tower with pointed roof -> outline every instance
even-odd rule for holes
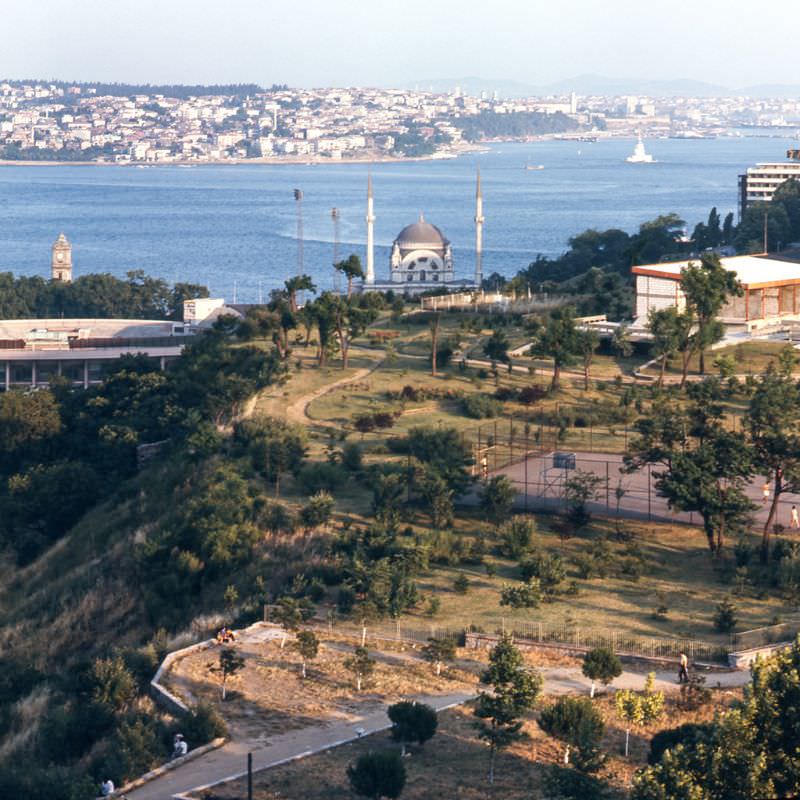
[[[374,226],[375,218],[373,206],[373,191],[371,173],[368,176],[367,203],[367,212],[366,216],[367,228],[367,239],[366,270],[365,283],[370,285],[375,283],[374,259]]]
[[[476,261],[475,270],[475,283],[476,287],[480,288],[482,284],[482,238],[484,218],[483,213],[483,202],[480,170],[478,167],[476,185],[476,209],[474,221],[476,228],[476,234],[475,257]]]
[[[72,247],[62,231],[52,246],[51,261],[51,277],[53,281],[62,281],[68,283],[72,281]]]

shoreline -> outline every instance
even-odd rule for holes
[[[71,160],[20,160],[0,159],[0,167],[26,166],[58,167],[77,166],[139,168],[174,167],[233,166],[251,165],[272,166],[288,165],[299,166],[373,164],[452,160],[471,153],[488,152],[489,148],[488,144],[460,145],[452,150],[424,156],[363,156],[335,159],[316,156],[308,157],[259,157],[240,159],[210,159],[201,161],[185,159],[155,162],[122,162],[90,160],[85,161]]]

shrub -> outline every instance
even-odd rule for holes
[[[500,414],[502,409],[501,405],[495,399],[490,396],[485,394],[476,393],[465,396],[462,400],[462,407],[465,414],[474,419],[494,418]]]
[[[713,730],[713,723],[687,723],[678,727],[662,730],[654,735],[650,743],[650,751],[648,755],[648,764],[654,765],[660,762],[663,755],[668,749],[672,749],[680,744],[690,748],[707,738]]]
[[[297,476],[298,485],[304,493],[310,495],[322,491],[334,491],[343,485],[347,479],[345,471],[338,465],[327,462],[315,462],[307,464],[301,468]]]
[[[530,550],[536,530],[536,525],[532,518],[518,517],[503,525],[499,531],[501,552],[508,557],[518,560]]]
[[[393,739],[403,744],[414,743],[422,745],[434,736],[438,726],[438,721],[435,709],[428,705],[411,701],[401,701],[389,707],[387,712],[392,725],[391,734]]]
[[[520,566],[522,579],[526,581],[532,578],[538,578],[544,595],[551,595],[556,593],[559,585],[566,577],[566,570],[561,556],[557,554],[539,553],[522,562]]]
[[[586,772],[599,765],[598,748],[604,732],[604,724],[602,716],[589,698],[564,696],[559,698],[554,704],[542,711],[539,721],[540,727],[547,733],[563,741],[577,750],[575,762],[576,766],[583,767]]]
[[[525,582],[517,584],[504,584],[501,590],[500,606],[509,606],[516,609],[521,608],[531,608],[538,607],[541,601],[542,594],[540,585],[538,579],[534,578]]]
[[[510,479],[504,475],[491,477],[480,493],[480,504],[489,521],[499,524],[508,518],[513,507],[516,491]]]
[[[217,738],[227,737],[228,733],[227,726],[223,718],[211,704],[200,702],[180,719],[180,731],[191,748],[197,747],[212,741]]]
[[[406,772],[400,754],[396,751],[386,751],[384,752],[368,752],[358,757],[356,763],[348,766],[347,772],[351,787],[357,795],[378,800],[383,797],[393,799],[399,797],[405,785],[406,779]]]
[[[361,448],[355,443],[346,443],[342,449],[341,458],[342,466],[350,472],[360,472],[363,466],[363,456]]]
[[[469,580],[464,573],[460,573],[453,581],[453,590],[458,594],[463,595],[467,593],[469,588]]]
[[[594,697],[595,682],[599,681],[606,686],[610,684],[612,680],[622,674],[622,664],[616,654],[609,648],[599,647],[588,652],[584,657],[582,668],[582,673],[592,681],[591,696]]]
[[[713,619],[715,629],[721,633],[731,633],[735,628],[738,622],[736,614],[737,610],[733,602],[726,596],[716,607]]]

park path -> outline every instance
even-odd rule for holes
[[[309,416],[308,409],[313,401],[341,387],[361,381],[379,368],[384,363],[384,359],[380,359],[369,367],[359,369],[352,375],[328,384],[302,396],[287,406],[286,415],[288,422],[304,425],[314,425],[327,428],[341,428],[340,424],[331,421],[315,419]]]
[[[268,738],[243,738],[229,741],[224,746],[178,768],[127,794],[128,800],[170,800],[241,776],[246,769],[247,753],[253,753],[253,771],[262,770],[343,744],[361,736],[379,732],[389,727],[385,706],[377,708],[373,705],[362,713],[322,720],[317,724]],[[579,667],[540,667],[544,680],[544,695],[588,694],[591,682],[583,676]],[[410,698],[430,705],[438,711],[466,702],[474,696],[473,692],[464,691],[440,695],[417,695]],[[708,687],[738,688],[749,682],[750,674],[746,671],[708,673],[707,682]],[[248,652],[257,652],[258,644],[281,635],[277,630],[256,629],[239,634],[238,647]],[[613,682],[613,688],[643,690],[646,677],[643,671],[626,670]],[[668,691],[677,689],[677,673],[658,670],[656,674],[656,689]],[[419,659],[411,653],[394,651],[389,653],[372,652],[377,659],[398,663]],[[327,642],[326,646],[337,648],[342,647],[338,642]]]

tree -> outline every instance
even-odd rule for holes
[[[300,519],[304,527],[309,531],[327,524],[330,520],[334,508],[335,502],[331,494],[325,491],[320,491],[309,498],[308,503],[301,508],[300,515]]]
[[[349,361],[349,351],[353,340],[364,332],[367,327],[377,318],[377,311],[372,307],[362,308],[354,301],[349,298],[343,298],[331,292],[325,292],[320,297],[317,305],[318,321],[318,327],[322,319],[326,320],[325,324],[334,331],[337,337],[342,360],[342,368],[347,370]],[[321,344],[323,336],[320,332]]]
[[[745,420],[754,452],[754,466],[756,470],[770,476],[773,490],[770,508],[762,532],[761,558],[763,563],[768,560],[770,538],[781,496],[785,492],[797,492],[800,488],[800,390],[791,375],[791,369],[780,371],[772,363],[757,384],[750,401]]]
[[[716,254],[703,254],[699,264],[691,263],[681,270],[680,286],[686,298],[687,311],[692,315],[696,330],[693,336],[693,350],[699,353],[700,375],[705,374],[705,350],[723,337],[724,329],[716,316],[730,297],[741,296],[744,290],[735,273],[726,269]]]
[[[575,324],[575,316],[573,307],[567,307],[554,310],[546,324],[533,343],[530,353],[533,357],[548,358],[553,359],[553,373],[550,390],[555,391],[560,388],[560,374],[562,369],[573,364],[579,352],[578,333]]]
[[[267,481],[274,482],[276,497],[280,492],[280,479],[283,474],[289,472],[296,474],[300,469],[307,453],[306,434],[302,427],[293,425],[272,417],[258,416],[238,422],[234,427],[234,441],[249,454],[255,468]]]
[[[486,356],[493,362],[510,363],[510,358],[508,352],[510,345],[508,339],[502,330],[493,330],[491,335],[484,344],[483,349]]]
[[[734,631],[738,621],[736,614],[737,610],[735,605],[729,597],[724,597],[716,606],[713,619],[715,628],[719,633],[730,633]]]
[[[679,352],[684,353],[684,376],[688,369],[688,356],[691,333],[693,325],[691,315],[679,311],[677,307],[672,306],[662,309],[651,308],[648,314],[647,326],[652,338],[651,350],[653,355],[660,361],[660,369],[658,381],[658,387],[662,386],[667,364],[670,359]]]
[[[491,687],[491,692],[480,691],[473,714],[479,719],[476,725],[480,737],[490,745],[489,783],[493,784],[496,752],[523,738],[521,715],[532,708],[541,691],[542,683],[541,675],[526,668],[521,653],[513,644],[509,636],[504,635],[490,653],[488,667],[481,676],[481,683]]]
[[[388,716],[392,724],[391,736],[394,740],[401,742],[401,755],[405,755],[405,748],[407,744],[415,743],[422,745],[435,735],[438,724],[437,715],[435,709],[428,705],[414,701],[401,701],[390,706],[388,710]]]
[[[503,554],[513,559],[518,560],[528,552],[533,544],[533,538],[536,532],[536,526],[534,518],[516,517],[503,525],[499,531],[500,546]]]
[[[441,312],[435,312],[430,315],[429,325],[431,340],[431,375],[436,377],[437,373],[437,364],[438,346],[441,318]]]
[[[305,680],[307,676],[306,665],[308,661],[313,661],[318,655],[320,643],[314,632],[309,630],[304,630],[297,634],[294,646],[302,660],[302,676]]]
[[[423,657],[428,661],[435,665],[436,675],[440,675],[443,664],[454,660],[456,655],[456,648],[455,641],[449,637],[432,637],[428,639],[428,643],[423,649]]]
[[[405,785],[406,779],[405,767],[402,761],[400,754],[395,751],[371,752],[360,755],[355,764],[348,765],[347,772],[351,787],[356,794],[375,800],[386,798],[394,799],[400,796]]]
[[[661,717],[664,711],[664,693],[654,691],[655,673],[648,673],[643,694],[630,690],[619,690],[615,696],[615,706],[618,717],[626,723],[625,755],[626,759],[629,754],[629,739],[631,727],[649,724]]]
[[[238,652],[231,648],[225,648],[220,651],[217,671],[221,674],[221,692],[223,702],[226,698],[227,680],[243,669],[245,665],[245,660]]]
[[[501,589],[500,606],[509,606],[515,609],[524,608],[535,608],[540,605],[542,594],[540,582],[537,578],[531,578],[525,581],[515,584],[503,584]]]
[[[364,271],[359,256],[355,254],[351,254],[347,259],[334,264],[334,268],[346,276],[347,280],[347,298],[350,299],[352,292],[352,283],[355,278],[364,278]]]
[[[313,617],[314,611],[313,604],[308,600],[301,600],[291,597],[283,597],[278,600],[272,613],[272,619],[284,628],[280,646],[283,650],[289,632],[297,630],[301,625]]]
[[[599,488],[603,482],[602,478],[594,473],[581,470],[576,470],[571,477],[564,481],[564,498],[568,505],[570,518],[576,526],[580,527],[586,524],[590,518],[590,514],[587,508],[588,503],[597,499],[599,495]]]
[[[509,516],[513,507],[516,491],[510,479],[504,475],[491,477],[480,492],[480,505],[488,520],[496,524],[504,522]]]
[[[618,358],[628,358],[633,352],[634,346],[630,339],[630,332],[628,326],[620,324],[615,329],[612,337],[611,344],[612,349]]]
[[[569,763],[571,747],[578,751],[578,766],[588,767],[587,771],[597,765],[598,759],[597,750],[604,731],[604,723],[601,714],[589,698],[564,696],[557,699],[555,703],[541,712],[539,724],[544,731],[565,743],[564,763]]]
[[[584,657],[582,668],[582,673],[592,681],[590,693],[591,698],[595,696],[596,681],[600,681],[604,686],[608,686],[612,681],[622,673],[622,664],[611,648],[599,647],[588,652]]]
[[[369,677],[375,669],[376,662],[369,654],[365,647],[361,646],[355,648],[353,655],[348,657],[344,660],[344,667],[355,676],[357,691],[361,691],[362,685],[362,681]]]
[[[576,338],[576,346],[582,360],[584,375],[584,390],[589,391],[590,369],[597,349],[599,345],[599,338],[596,332],[590,329],[585,329],[577,331]]]
[[[285,281],[285,286],[288,296],[291,313],[298,313],[297,293],[303,291],[316,292],[316,287],[312,279],[309,275],[305,274],[293,277]]]

